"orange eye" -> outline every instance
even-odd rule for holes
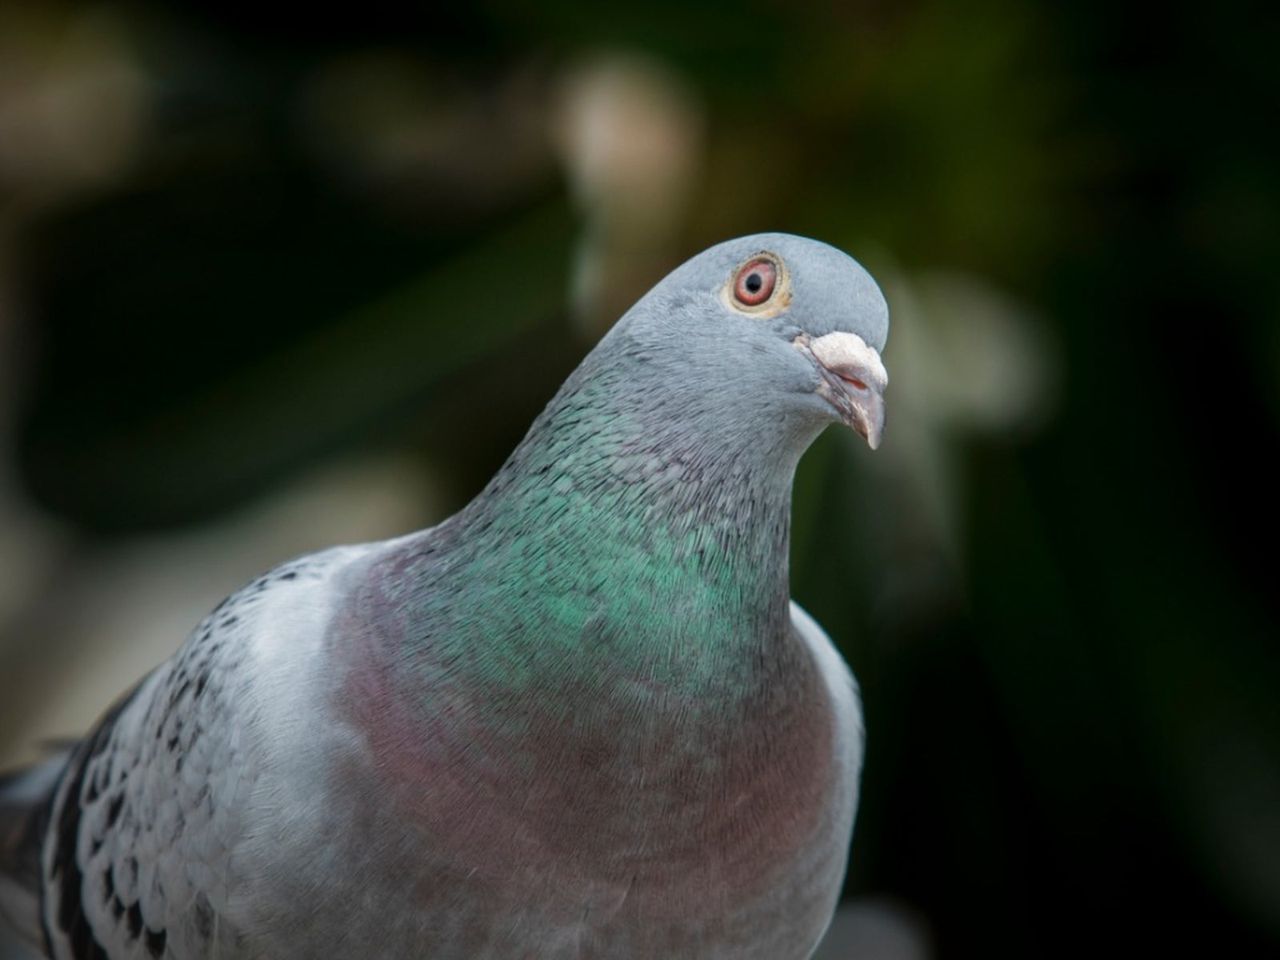
[[[759,257],[750,261],[740,269],[734,283],[734,296],[741,303],[748,306],[755,306],[767,301],[774,291],[777,277],[777,268],[773,261],[766,257]]]

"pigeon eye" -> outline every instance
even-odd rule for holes
[[[773,260],[767,257],[757,257],[746,264],[739,270],[734,283],[734,297],[742,304],[749,306],[756,306],[768,300],[774,291],[777,277],[777,268]]]

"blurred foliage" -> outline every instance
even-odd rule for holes
[[[905,901],[926,919],[942,955],[1061,956],[1156,952],[1264,955],[1280,947],[1280,592],[1262,550],[1275,541],[1280,385],[1280,155],[1274,37],[1242,2],[1144,9],[1100,3],[672,3],[612,7],[497,2],[360,20],[316,11],[278,23],[212,6],[16,6],[0,15],[0,284],[15,291],[2,328],[20,353],[15,451],[27,495],[88,538],[116,539],[212,517],[335,455],[408,446],[433,465],[455,507],[478,489],[601,327],[574,315],[629,301],[683,257],[727,236],[772,228],[813,235],[851,251],[885,283],[894,319],[888,443],[873,460],[842,435],[825,435],[802,464],[795,495],[794,593],[841,642],[863,685],[870,745],[848,891]],[[618,157],[653,146],[625,141],[630,109],[691,111],[645,134],[677,130],[689,162],[591,180],[592,129],[568,136],[566,101],[610,59],[646,64],[633,99],[603,101]],[[683,190],[662,224],[638,223],[610,190]],[[1025,398],[1002,391],[1021,376],[1040,385]],[[599,301],[575,299],[575,288],[609,290]]]

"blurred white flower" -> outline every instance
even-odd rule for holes
[[[703,112],[690,89],[675,73],[654,61],[624,54],[604,54],[571,70],[564,79],[557,118],[557,140],[576,201],[587,216],[572,282],[575,312],[591,334],[598,334],[670,267],[673,245],[683,221],[703,153]]]
[[[126,170],[137,153],[149,118],[151,87],[135,53],[126,25],[117,13],[98,7],[75,13],[58,7],[17,4],[0,8],[0,188],[22,196],[30,202],[51,200],[71,191],[117,177]]]
[[[1048,412],[1057,386],[1057,354],[1044,324],[1032,309],[978,277],[957,272],[931,271],[909,276],[891,275],[885,279],[894,321],[889,350],[894,362],[896,403],[909,405],[913,416],[921,416],[942,427],[993,434],[1011,434],[1036,428]]]

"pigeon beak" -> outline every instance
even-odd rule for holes
[[[883,394],[888,382],[888,376],[878,352],[854,333],[835,332],[813,339],[801,334],[792,343],[808,355],[822,376],[818,391],[836,410],[844,422],[865,438],[873,451],[880,445],[885,416]]]

